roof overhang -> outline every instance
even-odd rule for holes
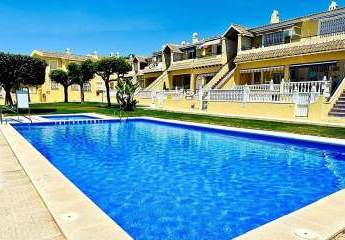
[[[231,25],[226,31],[223,35],[223,37],[227,37],[236,36],[240,34],[240,35],[250,37],[254,37],[254,35],[252,33],[245,29],[241,27],[235,25]]]

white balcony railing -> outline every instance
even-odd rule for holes
[[[271,83],[267,84],[245,85],[236,86],[231,90],[242,90],[242,92],[245,88],[249,88],[250,91],[276,91],[284,93],[292,93],[297,90],[298,92],[303,93],[308,93],[313,91],[317,93],[322,94],[326,86],[329,82],[330,81],[321,80],[323,81],[315,81],[293,82],[288,82],[282,81],[282,83],[280,84],[275,84]]]
[[[290,43],[276,45],[264,47],[247,49],[248,50],[243,50],[239,51],[238,55],[245,54],[253,54],[260,53],[266,51],[280,50],[282,49],[301,46],[305,46],[305,45],[309,46],[313,44],[328,43],[333,41],[340,40],[344,39],[345,33],[345,32],[338,32],[340,33],[323,36],[317,36],[305,38],[303,38],[299,41]]]
[[[269,84],[251,85],[237,86],[230,90],[209,90],[207,94],[207,101],[230,102],[251,102],[274,103],[286,103],[305,104],[306,102],[311,103],[315,102],[319,96],[324,95],[325,97],[329,97],[330,87],[330,81],[325,81],[304,82],[284,82],[284,81],[280,84]]]
[[[147,99],[151,99],[153,96],[153,91],[149,90],[142,90],[138,92],[137,95],[138,98]]]
[[[297,93],[299,92],[291,93],[269,92],[249,92],[234,90],[210,90],[207,96],[207,100],[211,102],[237,102],[260,103],[284,103],[305,104],[314,103],[320,95],[316,93]]]
[[[138,98],[147,99],[156,99],[160,98],[167,99],[179,100],[186,99],[191,99],[198,98],[200,94],[199,92],[194,93],[193,91],[189,90],[180,89],[178,90],[161,90],[157,91],[153,90],[142,90],[138,92],[137,96]]]

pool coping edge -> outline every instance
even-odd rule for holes
[[[104,212],[77,187],[54,166],[33,146],[19,133],[10,125],[1,125],[0,129],[23,169],[26,173],[63,234],[68,240],[91,239],[114,239],[133,240],[133,238]]]
[[[296,211],[281,217],[273,221],[263,225],[235,238],[239,240],[255,239],[258,240],[276,239],[293,240],[307,238],[297,238],[296,230],[309,230],[321,237],[316,240],[326,239],[328,240],[344,230],[345,226],[345,195],[345,190],[341,190],[337,192],[319,200]],[[328,138],[315,136],[259,130],[229,127],[225,126],[199,123],[187,122],[176,120],[163,119],[151,117],[132,117],[131,119],[141,119],[159,122],[175,123],[180,125],[195,126],[213,129],[233,131],[267,136],[271,136],[283,138],[303,140],[320,143],[332,144],[345,146],[345,140],[341,139]],[[23,137],[12,127],[9,127],[18,135],[31,146],[31,150],[38,153],[42,158],[51,165],[49,161],[40,153]],[[120,120],[117,118],[108,116],[108,120]],[[70,181],[58,170],[53,166],[51,166],[65,178]],[[16,147],[12,147],[13,143],[10,145],[16,155]],[[96,206],[96,208],[108,217],[112,221],[103,211]],[[82,193],[93,205],[96,205]],[[77,188],[74,184],[70,183],[72,187]],[[9,137],[4,133],[5,139]],[[96,115],[103,116],[101,113]],[[24,147],[20,144],[19,148]],[[121,239],[128,239],[126,238],[118,238]],[[28,174],[30,178],[32,177]]]

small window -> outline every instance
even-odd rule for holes
[[[51,90],[58,90],[59,88],[59,83],[55,82],[56,81],[51,81]]]
[[[284,32],[282,31],[278,32],[277,32],[266,34],[264,36],[264,45],[265,47],[270,46],[282,44],[284,43]]]
[[[345,15],[341,15],[339,16],[320,20],[320,35],[323,36],[335,35],[340,33],[344,33],[345,31]]]
[[[83,86],[83,90],[86,92],[91,92],[91,83],[87,82],[89,83],[84,83]]]
[[[80,89],[78,84],[74,84],[72,85],[71,86],[71,90],[74,91],[79,91]]]
[[[223,54],[222,53],[222,45],[220,44],[218,45],[217,46],[217,55]]]
[[[188,49],[187,52],[187,57],[188,59],[192,59],[196,58],[196,53],[195,49]]]
[[[32,94],[37,94],[37,87],[29,87],[29,93]]]
[[[58,68],[58,61],[56,60],[50,60],[49,59],[48,64],[50,68],[50,70],[54,70]]]

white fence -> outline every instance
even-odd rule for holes
[[[143,90],[139,91],[137,95],[139,98],[146,99],[154,99],[162,97],[162,98],[167,99],[167,98],[175,100],[189,99],[193,99],[199,96],[198,91],[194,94],[194,92],[189,90],[185,90],[181,89],[182,90],[164,90],[160,91],[148,90]]]
[[[315,102],[318,97],[323,94],[325,97],[329,97],[330,88],[330,81],[297,82],[284,82],[284,80],[281,84],[277,84],[269,83],[271,84],[248,85],[237,86],[230,90],[209,90],[207,96],[207,101],[234,102],[256,102],[279,103],[296,103],[300,101],[305,102],[307,97],[309,102]]]
[[[153,91],[149,90],[142,90],[138,92],[137,95],[139,98],[146,99],[151,99],[153,96]]]
[[[235,90],[210,90],[206,98],[207,101],[222,102],[234,102],[269,103],[296,103],[296,104],[308,102],[312,103],[316,101],[320,95],[319,93],[307,93],[297,92],[291,93],[269,92],[255,92]]]
[[[297,90],[298,92],[302,93],[306,93],[315,92],[321,94],[322,94],[327,85],[331,82],[329,81],[316,81],[294,82],[286,82],[283,80],[281,84],[273,84],[273,82],[267,84],[245,85],[236,86],[231,90],[243,90],[247,88],[251,91],[276,91],[284,93],[292,93]]]

